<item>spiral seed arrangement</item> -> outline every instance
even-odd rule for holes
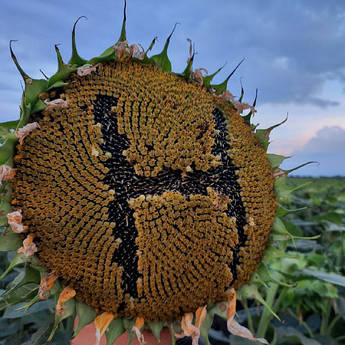
[[[228,300],[228,325],[232,333],[242,335],[234,318],[235,289],[248,282],[262,260],[275,215],[274,171],[266,154],[268,135],[258,135],[250,121],[254,107],[236,100],[226,88],[230,75],[223,84],[210,84],[216,73],[204,76],[203,69],[193,69],[193,51],[183,74],[172,73],[167,53],[171,34],[160,54],[148,57],[148,51],[142,51],[135,45],[128,45],[125,36],[125,15],[120,40],[100,56],[87,61],[78,56],[75,43],[75,25],[73,29],[73,54],[68,64],[64,63],[56,46],[59,65],[57,73],[47,80],[33,80],[20,67],[11,47],[12,56],[26,84],[21,107],[21,118],[7,135],[1,148],[1,175],[4,189],[10,197],[12,208],[7,209],[7,223],[14,232],[24,240],[18,255],[24,261],[44,267],[35,302],[55,293],[59,295],[55,328],[67,311],[77,304],[93,310],[89,322],[95,319],[99,339],[108,327],[132,331],[143,341],[140,329],[144,326],[172,324],[172,333],[177,336],[190,335],[196,341],[207,313],[219,302]],[[250,113],[241,116],[246,108]]]

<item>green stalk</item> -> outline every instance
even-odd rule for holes
[[[342,315],[338,314],[340,315],[335,316],[333,320],[329,323],[328,330],[329,334],[333,333],[332,332],[332,330],[336,324],[339,320],[341,317],[342,319]]]
[[[291,309],[288,309],[289,314],[298,321],[299,321],[302,326],[304,326],[307,331],[310,338],[313,338],[314,336],[314,335],[311,329],[306,322],[302,321],[304,320],[301,321],[297,315],[295,315]]]
[[[69,333],[73,334],[74,327],[75,321],[75,315],[73,315],[69,317],[66,320],[66,329]]]
[[[322,313],[322,320],[320,330],[320,334],[323,335],[327,335],[328,333],[328,326],[331,310],[332,306],[331,303],[331,299],[327,299],[325,306],[325,309]]]
[[[260,338],[264,338],[271,320],[272,320],[274,316],[272,314],[267,308],[265,308],[260,319],[260,320],[256,336]],[[272,308],[278,289],[278,284],[272,283],[271,282],[271,286],[268,290],[266,299],[266,303]]]
[[[255,332],[253,324],[253,320],[250,313],[248,306],[247,301],[245,298],[244,301],[242,303],[244,307],[247,318],[248,324],[248,326],[251,332],[253,333]]]

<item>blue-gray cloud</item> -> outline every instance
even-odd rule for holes
[[[317,164],[306,166],[295,172],[296,175],[328,176],[337,175],[344,175],[345,173],[344,165],[345,159],[345,129],[335,126],[330,127],[325,127],[319,130],[314,137],[309,140],[304,146],[293,154],[293,157],[286,162],[285,166],[292,167],[308,161],[317,161]]]
[[[153,37],[158,33],[161,46],[176,20],[182,24],[176,32],[170,52],[177,70],[181,70],[185,64],[188,49],[186,38],[190,37],[196,42],[197,52],[196,63],[212,71],[228,60],[227,72],[243,57],[247,59],[232,82],[234,93],[239,91],[239,78],[242,77],[251,98],[257,86],[260,91],[260,102],[283,102],[310,103],[323,107],[338,105],[337,100],[324,99],[321,95],[324,82],[328,80],[338,80],[345,83],[345,20],[345,2],[341,0],[331,0],[327,1],[313,0],[301,1],[267,0],[263,3],[252,0],[243,0],[239,2],[230,2],[226,0],[208,1],[191,0],[187,2],[179,1],[171,2],[128,0],[128,35],[130,40],[148,45]],[[100,3],[86,1],[74,2],[66,0],[53,0],[49,1],[35,0],[28,2],[17,0],[4,0],[0,6],[0,74],[14,74],[15,70],[10,61],[7,49],[8,41],[16,38],[20,39],[15,48],[21,61],[28,71],[37,76],[39,68],[47,64],[50,72],[54,58],[53,44],[63,42],[61,49],[67,56],[70,52],[70,30],[74,20],[81,15],[86,15],[90,19],[85,23],[80,23],[78,30],[79,44],[85,56],[91,56],[97,54],[117,39],[122,15],[122,1],[105,0]],[[15,76],[4,78],[0,89],[17,87]]]

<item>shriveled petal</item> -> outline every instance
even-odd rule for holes
[[[205,71],[203,72],[208,73],[207,69],[203,68],[198,68],[200,69],[195,69],[195,71],[193,73],[193,77],[196,82],[201,86],[203,85],[203,78],[202,71]]]
[[[275,172],[274,171],[273,175],[275,179],[280,179],[278,178],[285,177],[287,175],[285,171],[281,170],[279,170]]]
[[[231,93],[229,93],[231,92],[227,90],[222,94],[219,96],[225,100],[232,101],[230,102],[234,103],[236,102],[233,94]]]
[[[114,314],[108,312],[104,312],[96,317],[95,321],[94,321],[96,329],[96,340],[95,345],[99,345],[102,337],[109,325],[113,320],[115,316],[114,315]]]
[[[43,102],[47,105],[46,106],[45,110],[47,110],[55,108],[67,108],[68,106],[68,102],[62,99],[56,99],[51,101],[46,100]]]
[[[143,60],[145,56],[145,52],[143,48],[140,50],[138,46],[134,44],[130,46],[130,55],[134,58],[136,58],[140,60]]]
[[[13,232],[17,233],[21,233],[25,232],[28,228],[28,227],[23,225],[22,222],[22,217],[21,210],[18,210],[7,214],[7,217],[8,223],[11,228]]]
[[[114,48],[116,55],[116,56],[119,61],[123,61],[123,60],[126,55],[127,52],[127,55],[130,51],[129,47],[128,46],[128,42],[126,41],[120,41],[115,44]]]
[[[36,122],[31,122],[33,123],[29,123],[23,127],[18,130],[15,131],[15,135],[19,138],[20,145],[24,144],[23,143],[24,138],[29,135],[32,131],[38,128],[40,128],[39,124]]]
[[[97,64],[93,66],[92,65],[88,65],[82,66],[77,69],[77,72],[78,76],[84,76],[88,75],[97,70],[97,67],[101,64]]]
[[[33,242],[34,236],[33,234],[29,234],[23,242],[23,247],[20,248],[16,251],[19,253],[23,253],[25,257],[28,257],[33,255],[37,250],[36,244]]]
[[[227,293],[228,297],[227,317],[227,320],[233,320],[235,316],[236,310],[236,293],[235,289],[231,288]]]
[[[196,318],[195,326],[200,329],[207,315],[207,306],[203,306],[205,307],[199,307],[196,312],[195,314]]]
[[[7,165],[0,165],[0,186],[2,185],[2,181],[9,181],[13,179],[15,175],[15,169]]]
[[[74,297],[76,295],[76,291],[72,288],[68,286],[64,288],[60,294],[59,297],[58,301],[56,305],[56,312],[59,316],[60,315],[63,313],[63,304]]]
[[[249,329],[241,325],[235,320],[234,319],[232,320],[228,320],[227,325],[228,331],[234,335],[242,337],[252,341],[256,341],[260,342],[264,344],[269,344],[267,340],[263,338],[255,338]]]
[[[43,277],[42,277],[39,288],[39,292],[38,294],[40,299],[43,300],[48,298],[49,297],[45,294],[49,291],[50,291],[54,284],[57,279],[57,276],[54,275],[54,273],[50,273]]]
[[[246,339],[254,341],[258,341],[265,344],[269,344],[266,339],[260,338],[255,338],[250,331],[250,330],[245,327],[241,325],[234,319],[236,311],[236,291],[232,288],[227,292],[228,296],[227,319],[227,325],[228,331],[234,335],[246,338]]]
[[[132,333],[133,332],[136,334],[138,341],[140,345],[145,345],[144,336],[141,331],[141,329],[144,325],[144,318],[140,317],[137,317],[136,320],[135,324],[132,329]]]

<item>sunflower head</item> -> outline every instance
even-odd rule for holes
[[[252,106],[242,102],[243,94],[237,100],[227,89],[227,83],[236,68],[222,84],[212,85],[212,78],[221,70],[209,75],[205,68],[193,69],[194,52],[191,48],[185,71],[173,74],[167,53],[172,32],[160,54],[147,56],[156,41],[146,50],[129,44],[125,38],[125,14],[120,40],[97,57],[87,60],[80,57],[75,44],[75,24],[72,33],[72,56],[68,64],[64,64],[57,45],[58,71],[51,78],[39,80],[30,78],[21,68],[11,47],[11,54],[25,82],[19,121],[2,124],[3,143],[0,148],[2,192],[2,224],[8,227],[3,236],[9,241],[8,250],[18,250],[14,265],[25,262],[39,270],[38,294],[30,305],[55,293],[58,297],[54,330],[63,318],[85,309],[91,315],[89,323],[95,318],[99,339],[108,327],[127,328],[140,338],[142,326],[171,324],[174,335],[198,337],[204,319],[220,301],[228,301],[228,328],[233,330],[235,291],[248,282],[262,260],[268,242],[277,204],[274,191],[275,173],[279,164],[272,168],[266,152],[270,129],[258,131],[250,123],[256,100]]]

